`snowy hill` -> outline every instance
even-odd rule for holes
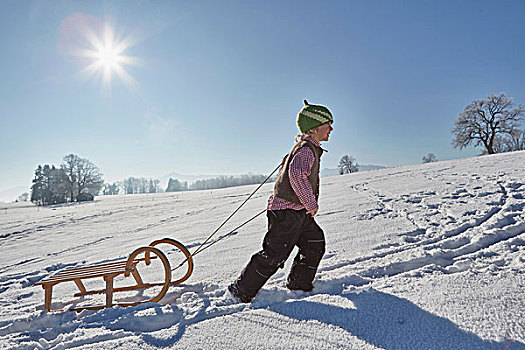
[[[47,313],[43,311],[43,289],[31,285],[47,276],[68,267],[125,259],[131,251],[158,238],[171,237],[184,243],[192,251],[231,214],[256,186],[248,186],[208,191],[98,197],[95,202],[39,208],[25,204],[5,204],[0,214],[0,348],[62,349],[78,347],[84,349],[158,348],[199,349],[525,349],[525,152],[511,153],[410,166],[322,178],[320,210],[316,219],[327,235],[327,251],[321,263],[313,292],[290,292],[283,286],[291,261],[271,279],[251,304],[236,303],[224,293],[227,285],[235,279],[252,254],[259,249],[267,221],[260,217],[196,257],[194,274],[184,284],[171,287],[159,304],[151,303],[135,307],[91,311]],[[64,308],[103,301],[104,296],[74,297],[76,285],[64,283],[54,288],[53,308]],[[265,206],[273,184],[268,184],[219,232],[224,233],[253,216]],[[114,298],[139,298],[137,291]]]

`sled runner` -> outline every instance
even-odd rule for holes
[[[45,311],[51,311],[52,291],[54,286],[63,282],[74,282],[80,291],[73,296],[82,296],[100,293],[105,293],[106,300],[104,305],[89,306],[69,309],[75,311],[87,309],[100,309],[115,306],[133,306],[148,302],[158,302],[164,297],[170,285],[180,284],[189,278],[193,270],[193,259],[186,247],[178,241],[168,238],[153,241],[149,246],[141,247],[132,252],[127,260],[84,267],[70,268],[35,283],[34,285],[41,285],[44,290],[44,307]],[[154,286],[162,286],[160,292],[152,298],[145,300],[123,303],[113,303],[113,292],[126,291],[148,288]],[[144,283],[138,269],[139,265],[150,265],[152,259],[159,259],[162,264],[164,278],[163,282]],[[172,270],[169,260],[161,250],[155,247],[160,244],[171,244],[185,258],[176,268]],[[106,288],[97,290],[87,290],[83,282],[85,279],[104,278]],[[114,279],[122,275],[126,277],[133,277],[135,284],[122,287],[114,287]],[[183,268],[182,275],[172,282],[172,272],[179,267]]]

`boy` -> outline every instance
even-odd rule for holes
[[[243,302],[249,303],[255,297],[259,290],[276,271],[283,266],[295,246],[299,246],[299,251],[294,260],[287,282],[286,287],[291,290],[311,291],[314,287],[312,283],[318,266],[325,251],[324,233],[314,220],[318,210],[320,160],[323,151],[319,142],[328,141],[332,129],[333,118],[331,113],[326,107],[319,105],[311,105],[304,99],[304,105],[297,117],[297,125],[301,135],[296,136],[296,144],[283,161],[283,165],[274,187],[274,194],[269,198],[267,207],[268,229],[263,241],[263,249],[252,256],[250,261],[237,280],[227,288],[232,294]]]

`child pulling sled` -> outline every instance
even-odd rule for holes
[[[283,266],[296,245],[299,249],[288,277],[286,287],[291,290],[311,291],[314,287],[312,283],[325,249],[324,233],[315,221],[314,217],[318,209],[320,159],[324,151],[320,143],[328,140],[332,129],[333,118],[331,113],[326,107],[319,105],[311,105],[304,99],[304,107],[298,112],[297,125],[301,135],[296,136],[296,144],[283,161],[283,165],[274,187],[274,193],[269,199],[266,213],[268,221],[268,230],[263,241],[263,249],[253,255],[237,280],[228,287],[229,291],[243,302],[249,303],[255,297],[259,290],[276,271]]]

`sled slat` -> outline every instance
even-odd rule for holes
[[[112,263],[69,269],[65,270],[53,276],[47,278],[35,283],[35,285],[42,285],[54,282],[59,282],[72,281],[80,278],[81,279],[101,277],[107,274],[120,273],[126,273],[126,261],[121,261],[119,262]],[[129,272],[133,273],[135,266],[140,262],[146,259],[135,259],[132,264],[133,269]],[[156,259],[154,255],[151,259]]]

